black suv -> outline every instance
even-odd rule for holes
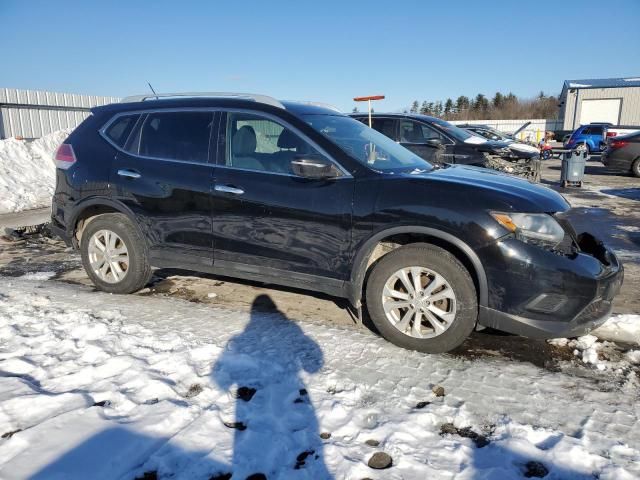
[[[587,233],[577,235],[565,217],[569,206],[562,196],[547,188],[483,169],[458,165],[436,168],[392,140],[352,118],[319,104],[284,102],[261,96],[211,94],[173,96],[137,97],[95,109],[56,152],[57,184],[52,207],[52,226],[59,235],[80,251],[88,275],[98,288],[113,293],[132,293],[148,283],[153,267],[175,267],[301,288],[346,298],[359,312],[363,297],[372,321],[385,338],[403,347],[429,352],[444,352],[458,346],[478,324],[540,338],[582,334],[606,319],[624,272],[615,255]]]
[[[372,128],[387,136],[418,155],[422,158],[433,163],[446,163],[485,166],[488,155],[494,155],[498,157],[508,158],[512,155],[508,147],[510,142],[502,141],[490,141],[439,118],[418,114],[399,114],[377,113],[372,115]],[[352,114],[351,116],[368,125],[368,114]]]

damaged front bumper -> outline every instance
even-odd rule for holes
[[[537,246],[524,243],[511,237],[502,239],[495,244],[486,247],[479,253],[485,258],[484,265],[491,265],[487,272],[489,291],[488,305],[480,307],[478,323],[483,326],[533,338],[547,338],[570,337],[583,335],[602,324],[610,315],[614,298],[619,292],[624,278],[624,270],[616,255],[601,242],[588,233],[583,233],[574,240],[576,248],[563,252],[546,250]]]

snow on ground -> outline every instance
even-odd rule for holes
[[[53,157],[59,144],[63,142],[72,130],[61,130],[31,142],[13,139],[0,140],[0,214],[36,208],[50,205],[52,196],[55,186],[55,165],[53,161]]]
[[[425,355],[397,348],[367,333],[312,323],[299,324],[275,313],[243,313],[159,297],[115,296],[31,277],[0,281],[0,479],[131,479],[153,471],[161,478],[202,480],[233,471],[233,479],[244,479],[252,473],[263,472],[268,479],[452,479],[520,479],[526,471],[549,472],[546,479],[627,479],[640,477],[639,385],[634,372],[594,371],[599,379],[543,370],[528,364],[497,359],[465,360],[445,355]],[[379,472],[367,466],[370,457],[381,450],[393,458],[393,467]],[[442,385],[445,396],[435,396],[433,388]]]
[[[591,333],[600,339],[626,343],[640,346],[640,315],[635,315],[628,314],[624,315],[619,315],[612,317],[597,329]]]

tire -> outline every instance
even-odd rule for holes
[[[384,256],[374,265],[366,285],[366,305],[373,323],[384,338],[397,346],[427,353],[441,353],[449,351],[463,343],[475,326],[478,314],[476,289],[469,273],[456,257],[444,249],[430,244],[420,243],[398,248]],[[412,267],[422,269],[421,275],[415,275],[421,279],[422,293],[427,295],[421,297],[422,303],[416,302],[411,311],[424,310],[420,324],[423,338],[419,338],[414,333],[415,314],[411,320],[407,329],[397,328],[387,316],[385,309],[398,293],[406,296],[411,289],[403,288],[404,281],[396,275],[403,269]],[[436,327],[425,316],[433,317],[432,307],[437,311],[445,313],[449,320],[438,321],[440,332],[436,334]],[[409,311],[408,307],[403,309],[392,310],[390,314],[401,325]],[[430,274],[436,274],[447,283],[448,288],[436,287],[430,295],[428,291],[436,277]],[[394,291],[394,296],[383,296],[387,291],[384,286],[390,282]],[[428,299],[450,295],[450,298],[436,301],[430,307]],[[435,320],[442,320],[446,316],[437,316]],[[400,299],[401,303],[410,303],[410,299],[406,302]],[[409,283],[413,280],[411,271]]]
[[[152,273],[148,260],[147,249],[143,238],[137,227],[132,223],[126,215],[118,213],[101,214],[88,223],[83,232],[80,247],[83,265],[90,279],[97,288],[106,292],[118,294],[126,294],[134,292],[144,287],[150,280]],[[105,262],[100,245],[106,245],[112,242],[115,237],[117,237],[110,252],[118,252],[110,257],[112,262]],[[107,263],[106,274],[101,274],[96,270],[96,266]],[[126,254],[122,251],[124,245]],[[96,243],[96,238],[100,244]]]
[[[632,163],[631,170],[631,174],[636,177],[640,177],[640,158],[638,158]]]

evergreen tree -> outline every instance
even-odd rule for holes
[[[476,111],[477,112],[485,112],[488,108],[488,101],[484,95],[482,94],[478,94],[475,98],[473,103],[472,110]]]
[[[428,102],[427,107],[427,115],[433,115],[434,113],[434,102]]]
[[[468,97],[464,96],[459,96],[456,101],[456,112],[458,113],[462,113],[470,108],[470,102]]]
[[[418,113],[419,107],[419,103],[416,99],[412,104],[411,109],[410,107],[410,112],[413,113]]]
[[[453,112],[454,105],[452,100],[451,98],[447,98],[447,99],[444,106],[444,115],[447,116],[452,114]]]
[[[443,106],[442,101],[437,101],[436,103],[435,101],[433,112],[434,116],[439,117],[441,117],[443,112]]]
[[[496,92],[495,96],[493,97],[492,104],[495,109],[500,109],[504,106],[504,102],[505,98],[500,92]]]
[[[358,113],[359,111],[357,106],[353,108],[352,113]]]
[[[428,115],[428,105],[426,101],[423,101],[420,109],[420,113],[424,115]]]

